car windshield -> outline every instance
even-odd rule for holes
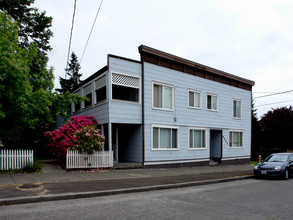
[[[287,161],[288,156],[286,155],[271,155],[264,160],[266,162],[283,162]]]

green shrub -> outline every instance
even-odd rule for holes
[[[39,172],[41,171],[41,167],[39,163],[35,161],[33,163],[29,163],[23,168],[21,170],[22,173],[30,173]]]

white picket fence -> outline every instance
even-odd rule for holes
[[[1,151],[0,158],[1,156],[0,170],[11,170],[20,169],[24,168],[27,164],[32,164],[33,162],[33,150],[24,150],[16,149],[18,150],[6,149],[1,149]]]
[[[81,153],[75,150],[67,150],[66,157],[66,169],[90,168],[98,168],[109,167],[113,167],[113,151],[106,151],[94,152],[93,154]]]

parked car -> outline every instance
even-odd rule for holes
[[[254,175],[257,177],[281,177],[285,179],[288,179],[293,173],[293,153],[274,153],[269,156],[260,163],[259,163],[255,166],[254,167]]]

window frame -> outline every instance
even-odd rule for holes
[[[188,108],[197,109],[202,109],[202,92],[197,90],[189,89],[188,90]],[[190,92],[199,94],[199,100],[200,98],[199,103],[199,107],[191,106],[190,103],[190,97],[189,99]],[[194,104],[195,102],[195,95],[194,97]]]
[[[241,119],[242,117],[242,100],[240,99],[235,99],[235,97],[232,101],[232,118],[235,119]],[[240,116],[238,117],[237,118],[236,112],[237,114],[237,108],[235,113],[234,111],[234,102],[239,102],[240,104],[240,111],[239,112]],[[235,114],[236,116],[234,116],[234,112]]]
[[[179,126],[166,125],[158,124],[152,124],[151,127],[151,150],[154,151],[176,151],[180,150],[179,147],[180,140],[179,139]],[[160,146],[158,146],[158,148],[154,148],[154,139],[153,130],[154,128],[158,128],[159,129],[163,128],[167,129],[171,129],[171,144],[172,142],[172,129],[176,130],[176,136],[177,134],[176,141],[176,148],[160,148]],[[160,133],[158,136],[158,144],[160,145]]]
[[[188,150],[207,150],[207,128],[197,127],[190,127],[188,130]],[[195,148],[194,145],[191,149],[190,144],[190,133],[191,131],[195,131],[196,130],[203,131],[205,132],[204,137],[204,139],[205,147]],[[201,133],[201,139],[203,138],[202,131]],[[194,136],[193,138],[193,144],[194,142]],[[202,139],[201,141],[201,146],[202,144]]]
[[[110,78],[110,91],[111,97],[109,98],[113,101],[129,103],[137,104],[141,104],[141,77],[139,76],[132,75],[118,72],[116,71],[111,71]],[[131,88],[138,89],[138,102],[134,101],[133,101],[118,99],[113,98],[113,85],[121,86],[123,87],[123,85],[117,84],[112,82],[112,77],[113,73],[119,75],[131,77],[136,78],[139,80],[139,84],[138,88],[133,86],[124,86],[125,87]]]
[[[208,93],[206,95],[206,110],[211,111],[217,112],[218,110],[218,104],[219,102],[218,97],[220,97],[216,94]],[[211,109],[213,108],[209,109],[208,106],[208,96],[211,96],[211,102],[212,102],[212,97],[216,97],[216,109]],[[212,103],[211,103],[211,107],[212,107]]]
[[[228,146],[230,149],[237,148],[235,149],[243,148],[243,141],[244,131],[242,130],[229,130],[229,139]],[[234,143],[233,138],[233,133],[237,133],[241,134],[240,139],[240,146],[233,146],[233,141]],[[232,139],[232,144],[231,141],[231,137]]]
[[[169,84],[153,81],[152,82],[152,109],[168,111],[174,111],[174,86]],[[155,85],[162,86],[162,88],[165,87],[169,87],[171,88],[172,100],[171,109],[167,108],[163,108],[157,107],[154,106],[154,87]],[[162,89],[162,100],[161,100],[163,104],[163,97],[164,97],[163,93],[164,89]]]

